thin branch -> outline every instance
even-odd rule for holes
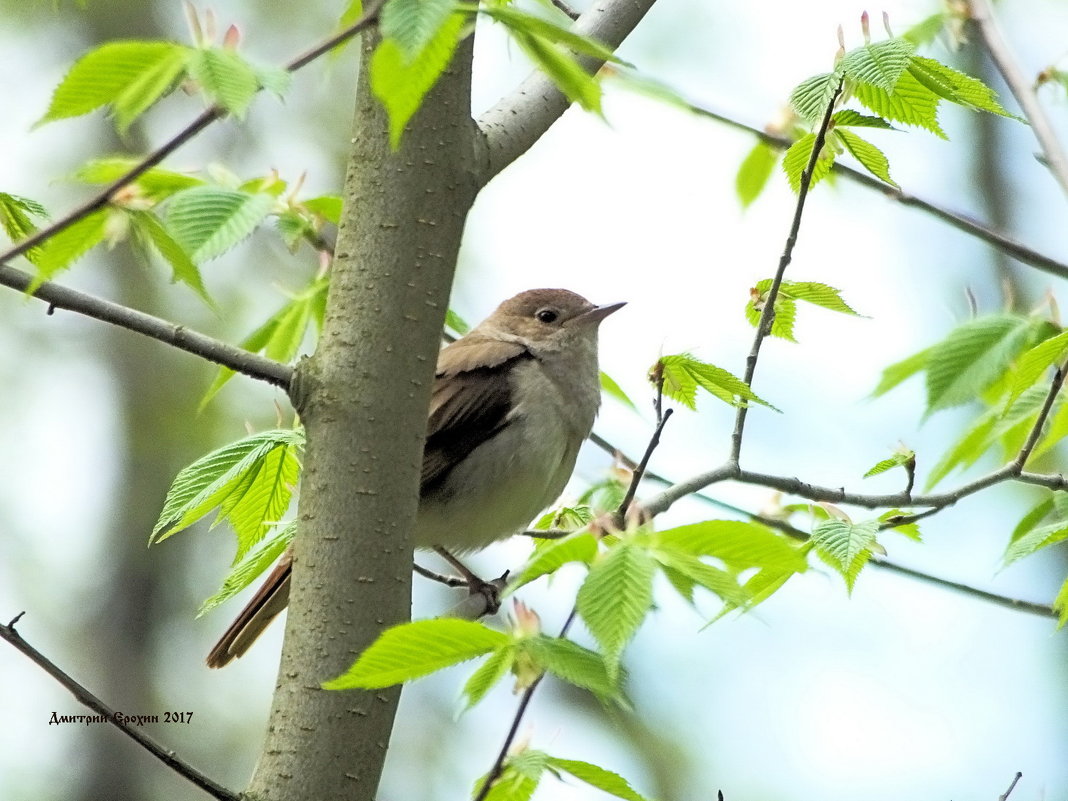
[[[172,751],[161,746],[141,731],[125,722],[124,718],[33,647],[16,631],[15,625],[22,616],[21,612],[7,625],[0,624],[0,639],[5,640],[70,691],[77,701],[113,725],[164,764],[195,785],[220,801],[238,801],[239,796],[218,784],[177,757]]]
[[[1031,126],[1042,152],[1044,162],[1065,193],[1068,193],[1068,158],[1058,138],[1033,89],[1033,80],[1024,75],[1016,59],[1002,35],[994,17],[993,9],[987,0],[968,0],[970,16],[978,28],[983,44]]]
[[[1056,398],[1064,384],[1065,376],[1065,367],[1058,367],[1056,371],[1049,390],[1045,398],[1043,405],[1027,438],[1021,448],[1013,463],[1018,472],[1022,471],[1027,461],[1041,437],[1042,430],[1050,414]]]
[[[762,309],[751,349],[746,361],[746,367],[743,379],[748,386],[752,385],[762,343],[771,331],[775,313],[775,305],[785,272],[792,259],[792,254],[799,234],[801,221],[808,192],[812,183],[814,171],[824,145],[835,105],[842,92],[844,81],[842,77],[829,101],[818,129],[808,162],[802,174],[793,218],[785,246]],[[728,463],[738,466],[748,408],[748,404],[742,404],[737,410]]]
[[[1022,778],[1022,772],[1018,771],[1015,775],[1006,791],[999,797],[998,801],[1007,801],[1019,780]]]
[[[674,411],[669,407],[661,416],[642,458],[633,472],[630,484],[619,506],[618,514],[624,518],[635,496],[639,484],[644,476],[652,454],[659,444],[662,431]]]
[[[56,234],[95,211],[104,207],[123,189],[217,120],[226,116],[227,112],[219,106],[213,105],[204,111],[189,124],[113,182],[64,216],[0,253],[0,266],[38,246]],[[358,34],[375,22],[384,0],[373,0],[361,18],[345,29],[288,62],[284,67],[288,72],[296,71],[348,39]]]
[[[1003,233],[997,231],[966,215],[886,184],[872,176],[843,164],[836,160],[832,168],[833,172],[867,188],[876,191],[905,206],[918,209],[970,236],[980,240],[1022,263],[1049,274],[1068,279],[1068,264],[1032,249]],[[755,136],[767,145],[784,150],[790,147],[792,141],[784,137],[773,135],[718,112],[692,103],[685,103],[686,108],[692,113],[708,118],[739,131],[745,132]]]
[[[573,9],[563,0],[551,0],[552,4],[572,20],[575,21],[579,18],[580,13]]]
[[[32,297],[48,304],[49,314],[57,307],[133,331],[194,354],[253,378],[287,389],[294,371],[289,366],[210,337],[188,328],[107,300],[51,282],[43,282]],[[27,273],[12,267],[0,265],[0,284],[25,292],[32,285],[33,277]]]
[[[468,586],[468,581],[462,577],[456,576],[450,576],[438,573],[422,566],[417,563],[413,563],[413,571],[422,576],[451,588]]]
[[[483,134],[481,142],[484,149],[483,168],[478,178],[480,185],[484,185],[497,174],[529,149],[572,104],[550,78],[540,71],[535,71],[513,91],[480,117],[477,123]],[[580,35],[595,39],[612,49],[617,48],[648,12],[656,0],[596,0],[577,20],[571,30]],[[577,61],[592,75],[604,63],[582,55]]]

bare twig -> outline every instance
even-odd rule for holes
[[[107,705],[50,660],[30,645],[15,629],[15,625],[22,616],[21,612],[7,625],[0,624],[0,638],[9,643],[71,692],[77,701],[97,714],[104,721],[113,725],[164,764],[192,783],[220,801],[238,801],[239,796],[218,784],[177,757],[174,752],[160,745],[137,728],[128,724],[121,715]]]
[[[633,471],[630,484],[619,506],[617,514],[624,518],[635,496],[637,488],[645,474],[648,464],[653,452],[659,444],[662,431],[674,411],[670,408],[663,412],[651,438],[641,460]]]
[[[119,304],[51,282],[43,282],[33,296],[48,305],[48,314],[52,314],[56,308],[68,310],[141,334],[202,357],[246,375],[287,389],[293,372],[291,367],[200,333],[188,328]],[[18,269],[0,265],[0,284],[23,291],[30,287],[34,277]]]
[[[887,559],[873,559],[870,564],[883,569],[927,583],[985,601],[1001,607],[1055,619],[1059,616],[1050,605],[1022,600],[991,592],[966,584],[942,578],[908,567]]]
[[[743,380],[751,388],[762,343],[771,331],[775,313],[775,304],[786,269],[790,263],[799,232],[806,199],[812,182],[812,178],[826,138],[834,108],[842,91],[844,79],[840,79],[823,115],[808,162],[802,174],[793,218],[785,246],[762,309],[750,353],[747,358]],[[728,463],[737,466],[739,462],[748,404],[742,404],[736,413],[734,430],[731,437],[731,447]]]
[[[64,216],[0,253],[0,266],[38,246],[59,232],[106,205],[123,189],[217,120],[226,116],[226,110],[213,104],[189,124],[113,182]],[[335,47],[363,31],[375,22],[384,0],[373,0],[359,20],[287,63],[284,68],[291,72],[296,71]]]
[[[1068,279],[1068,265],[1049,256],[1032,249],[1001,232],[996,231],[966,215],[884,183],[867,174],[836,161],[831,171],[864,187],[883,194],[887,197],[905,206],[918,209],[970,236],[980,240],[1022,263],[1044,272]],[[687,110],[737,130],[751,134],[770,146],[784,150],[791,145],[792,141],[784,137],[771,134],[714,110],[691,103],[685,103]]]
[[[573,21],[577,20],[581,14],[573,9],[563,0],[551,0],[553,5],[567,16]]]
[[[1049,390],[1045,398],[1043,405],[1029,434],[1018,454],[1012,462],[1018,472],[1021,472],[1039,440],[1056,398],[1062,387],[1065,379],[1065,368],[1059,367],[1056,371]]]
[[[978,28],[983,44],[1031,126],[1042,152],[1043,160],[1064,192],[1068,193],[1068,158],[1054,130],[1033,89],[1034,79],[1023,74],[1018,62],[1003,37],[996,22],[991,4],[986,0],[968,0],[970,16]]]
[[[417,563],[413,563],[413,571],[422,576],[431,580],[442,584],[448,587],[454,587],[468,586],[468,582],[464,578],[457,576],[449,576],[435,572],[422,566]]]
[[[1000,796],[998,801],[1007,801],[1019,780],[1022,778],[1022,772],[1018,771],[1015,775],[1006,791]]]

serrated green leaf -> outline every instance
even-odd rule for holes
[[[978,79],[967,75],[929,58],[914,56],[910,61],[908,71],[918,82],[938,96],[956,104],[975,110],[980,110],[1006,117],[1020,119],[1005,110],[997,101],[997,93]]]
[[[696,409],[696,393],[698,388],[704,389],[712,395],[733,406],[740,406],[752,402],[774,409],[771,405],[756,395],[745,382],[723,369],[711,364],[702,362],[688,353],[663,356],[657,362],[663,378],[663,390],[665,395],[691,409]]]
[[[480,11],[507,26],[513,34],[525,35],[542,40],[547,43],[564,46],[576,54],[588,56],[597,60],[627,66],[632,66],[618,57],[611,48],[592,38],[578,34],[549,20],[529,14],[514,7],[502,4],[481,6]]]
[[[166,223],[174,238],[197,264],[221,255],[249,236],[273,208],[275,199],[268,194],[252,194],[210,186],[199,186],[177,193],[170,200],[167,209]]]
[[[297,530],[297,524],[292,522],[278,528],[276,534],[242,561],[231,568],[218,592],[204,601],[195,617],[200,617],[236,595],[249,586],[269,568],[283,553],[295,537]]]
[[[32,294],[41,284],[72,265],[90,250],[104,241],[109,213],[108,209],[101,209],[86,216],[51,237],[40,247],[36,262],[37,272],[27,293]]]
[[[645,550],[629,542],[624,541],[609,551],[593,564],[578,593],[576,608],[604,652],[609,675],[613,679],[618,675],[620,658],[625,645],[633,637],[652,605],[652,581],[655,570],[654,560]]]
[[[797,86],[792,92],[789,100],[794,109],[800,117],[810,123],[815,123],[822,119],[829,104],[837,91],[842,79],[840,72],[836,71],[810,77]],[[811,152],[810,144],[807,152]]]
[[[927,348],[884,368],[879,383],[872,393],[872,397],[877,397],[887,392],[910,377],[926,369],[933,348]]]
[[[909,65],[914,46],[908,41],[901,39],[888,39],[879,42],[869,43],[846,53],[839,64],[838,69],[847,77],[861,84],[874,85],[888,92],[893,93],[901,75]]]
[[[1026,346],[1033,331],[1032,319],[1006,314],[997,314],[970,320],[951,332],[944,341],[930,348],[927,366],[927,413],[967,403],[976,399],[979,393],[1001,377],[1011,361]]]
[[[886,472],[894,467],[905,466],[911,462],[915,465],[915,452],[908,449],[896,451],[890,458],[879,461],[864,474],[863,478],[871,477]]]
[[[881,150],[871,143],[850,131],[842,129],[838,129],[832,134],[838,137],[852,156],[866,169],[876,177],[888,184],[897,188],[898,184],[890,177],[888,160]]]
[[[568,531],[574,531],[584,527],[594,518],[590,506],[581,505],[575,506],[560,506],[545,513],[532,527],[536,530],[562,529]],[[540,541],[535,538],[535,546],[546,547],[551,544],[551,540]]]
[[[233,50],[218,48],[198,48],[189,58],[187,69],[189,76],[197,82],[208,97],[239,119],[243,118],[252,100],[260,88],[260,83],[255,70],[243,57]]]
[[[133,122],[159,99],[174,89],[179,78],[184,72],[192,53],[191,49],[178,45],[172,45],[171,49],[160,53],[159,60],[147,66],[114,97],[112,104],[117,128],[120,133],[125,132]]]
[[[300,205],[313,214],[321,217],[335,225],[339,224],[343,206],[343,201],[341,197],[337,195],[325,195],[308,199],[300,201]]]
[[[859,316],[858,312],[848,305],[841,296],[841,290],[819,282],[806,282],[782,281],[779,290],[780,295],[797,299],[834,311],[851,315]],[[765,279],[758,283],[757,288],[762,293],[771,287],[771,279]]]
[[[1033,460],[1040,458],[1068,436],[1068,403],[1061,402],[1060,395],[1052,410],[1047,424],[1044,428],[1044,432],[1037,443],[1032,455]]]
[[[736,193],[743,208],[747,208],[762,192],[770,177],[779,158],[779,151],[763,141],[758,141],[743,160],[736,175],[735,184]]]
[[[1064,627],[1068,621],[1068,579],[1062,586],[1052,604],[1053,610],[1059,614],[1059,617],[1057,626],[1058,630]]]
[[[525,749],[508,757],[499,776],[485,797],[485,801],[529,801],[537,788],[549,757],[543,752]],[[484,776],[476,786],[476,792],[485,778]]]
[[[790,146],[783,158],[782,167],[794,192],[798,192],[800,188],[804,171],[808,165],[816,140],[816,135],[811,132],[801,137]],[[815,163],[809,186],[813,187],[830,173],[834,163],[834,154],[829,148],[823,147]]]
[[[1068,521],[1059,520],[1042,526],[1037,526],[1009,543],[1003,557],[1004,565],[1007,566],[1046,547],[1068,539]]]
[[[649,536],[650,545],[655,548],[698,556],[711,556],[721,560],[732,568],[741,569],[756,567],[802,572],[807,569],[807,562],[802,552],[790,541],[763,525],[749,522],[728,520],[710,520],[699,523],[681,526],[654,533]]]
[[[625,779],[617,774],[604,768],[587,762],[550,757],[548,761],[548,766],[567,773],[582,781],[611,795],[629,801],[646,801],[645,797],[635,791]]]
[[[492,652],[490,656],[469,678],[465,684],[462,693],[466,700],[466,708],[470,709],[479,703],[485,696],[511,669],[516,657],[516,648],[514,644],[509,644]]]
[[[172,68],[180,52],[185,59],[189,49],[172,41],[112,41],[88,52],[78,59],[53,93],[49,108],[37,124],[82,115],[123,98],[123,117],[128,123],[133,112],[140,106],[142,111],[158,97],[146,100],[155,87],[161,94],[167,87],[159,87],[159,78]]]
[[[197,460],[180,471],[168,491],[165,502],[151,535],[150,542],[158,542],[186,528],[212,511],[249,472],[256,470],[270,452],[277,449],[298,449],[304,446],[303,431],[279,429],[253,434],[216,450]]]
[[[863,105],[878,115],[889,120],[926,129],[943,139],[948,138],[940,126],[937,117],[939,98],[934,92],[924,86],[907,71],[901,74],[892,94],[876,86],[868,84],[859,84],[854,89],[854,97]]]
[[[0,192],[0,225],[11,242],[18,243],[36,231],[37,227],[30,218],[31,215],[47,219],[48,215],[44,207],[36,201],[12,194]],[[31,263],[36,264],[41,252],[39,246],[30,249],[24,255]]]
[[[563,94],[572,102],[578,103],[583,109],[600,114],[602,90],[599,82],[584,69],[569,52],[539,37],[517,30],[513,30],[513,37],[540,70],[546,74]]]
[[[993,430],[997,419],[992,415],[984,415],[947,452],[931,471],[926,484],[928,491],[959,466],[968,467],[976,461],[985,453],[991,442]]]
[[[673,574],[684,576],[687,580],[688,591],[681,594],[684,598],[692,603],[692,589],[697,586],[701,586],[723,600],[738,606],[744,606],[747,602],[747,597],[739,585],[736,575],[701,561],[698,557],[683,552],[665,549],[652,551],[652,555],[661,566],[670,570]]]
[[[540,635],[522,639],[517,642],[517,647],[530,655],[536,666],[573,685],[590,691],[602,699],[619,697],[618,676],[610,677],[605,661],[599,654],[567,639]]]
[[[813,529],[811,539],[818,552],[829,558],[830,564],[843,575],[850,593],[853,588],[858,574],[871,555],[871,547],[875,544],[879,526],[879,520],[871,520],[858,523],[853,523],[835,518],[831,518],[820,523]]]
[[[1068,330],[1041,342],[1023,353],[1019,358],[1003,411],[1007,413],[1023,392],[1033,386],[1050,366],[1060,362],[1068,351]]]
[[[182,190],[206,184],[204,180],[194,176],[157,167],[153,167],[142,173],[134,180],[132,185],[138,188],[145,198],[158,202]],[[118,157],[90,160],[73,175],[75,179],[88,184],[109,184],[118,180],[141,162],[137,159]]]
[[[865,115],[851,109],[843,109],[834,113],[832,117],[832,123],[835,128],[844,126],[851,127],[865,127],[891,130],[895,130],[889,122],[881,117]]]
[[[794,327],[796,322],[797,306],[796,299],[780,292],[776,299],[775,306],[775,312],[770,332],[772,336],[796,343],[794,335]],[[757,307],[754,296],[759,297],[761,305],[766,305],[767,291],[771,284],[770,278],[759,282],[751,291],[751,296],[744,309],[747,321],[755,328],[760,324],[761,312]]]
[[[600,377],[600,385],[602,392],[619,401],[630,408],[636,410],[637,408],[634,403],[618,384],[615,380],[605,372],[601,371],[599,375]]]
[[[170,235],[155,215],[147,211],[128,211],[129,215],[137,232],[165,259],[172,268],[174,280],[187,284],[191,288],[205,301],[211,304],[211,300],[199,271],[186,252]]]
[[[409,61],[414,59],[432,39],[446,21],[456,10],[457,3],[453,0],[391,0],[383,6],[379,19],[379,26],[383,38],[390,38],[396,41]]]
[[[246,470],[219,501],[219,512],[215,524],[224,519],[230,524],[238,539],[238,546],[234,561],[239,561],[263,538],[271,526],[279,521],[289,507],[300,472],[300,464],[293,446],[286,445],[271,449],[259,460]]]
[[[496,650],[510,644],[508,635],[488,628],[481,623],[453,618],[438,618],[401,624],[387,629],[364,651],[350,668],[340,676],[322,684],[322,688],[330,690],[383,688],[415,679]]]
[[[917,542],[922,542],[922,537],[918,522],[913,522],[889,526],[889,530],[891,530]],[[907,515],[908,513],[898,509],[890,509],[879,516],[878,520],[880,524],[885,524],[893,518]]]
[[[1010,537],[1010,543],[1017,541],[1026,534],[1033,530],[1054,508],[1054,505],[1053,494],[1041,501],[1025,514],[1014,529]]]
[[[412,59],[407,58],[403,48],[393,39],[383,39],[373,53],[370,70],[371,91],[383,104],[389,117],[391,147],[397,149],[404,128],[451,60],[465,26],[465,15],[455,14],[450,16],[424,48]]]
[[[597,555],[597,540],[590,532],[581,532],[551,542],[537,550],[529,562],[509,584],[506,591],[510,594],[540,577],[554,572],[565,564],[576,562],[590,564]]]

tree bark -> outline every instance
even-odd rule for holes
[[[291,394],[307,431],[293,587],[278,682],[263,756],[251,780],[249,796],[267,799],[373,799],[387,748],[399,692],[339,692],[322,690],[319,684],[342,673],[383,630],[410,617],[412,543],[426,416],[437,351],[465,219],[477,193],[474,163],[474,124],[470,116],[471,37],[461,44],[450,67],[413,118],[396,153],[390,150],[386,114],[369,89],[368,70],[377,33],[364,35],[352,140],[345,186],[345,211],[339,236],[323,333],[316,354],[300,366]]]

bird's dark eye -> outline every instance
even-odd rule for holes
[[[555,322],[558,318],[558,312],[550,308],[544,308],[539,310],[535,314],[535,318],[541,322],[547,324]]]

